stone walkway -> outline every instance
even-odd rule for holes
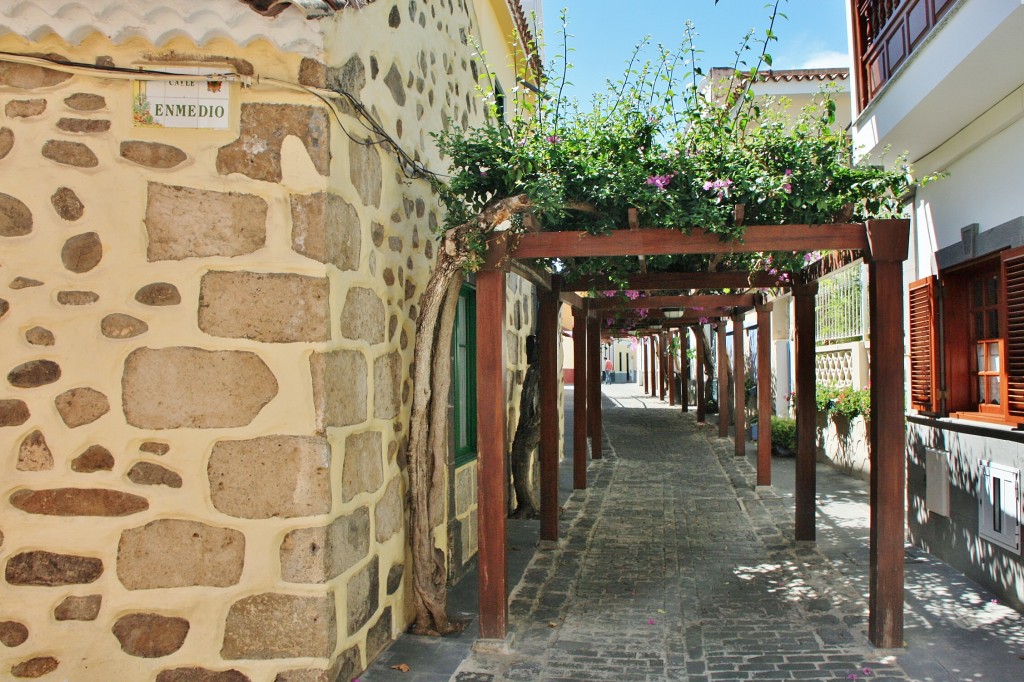
[[[510,598],[510,617],[515,638],[510,654],[467,652],[451,678],[457,682],[496,682],[502,680],[924,680],[1024,680],[1024,624],[1019,614],[994,602],[984,591],[942,565],[912,550],[908,555],[907,650],[875,650],[866,640],[867,501],[865,484],[819,467],[819,543],[799,545],[792,540],[792,462],[775,459],[775,487],[755,491],[751,459],[735,458],[730,439],[718,439],[716,426],[696,424],[694,416],[639,396],[634,385],[605,386],[605,459],[589,464],[589,490],[574,492],[562,508],[562,542],[556,547],[539,546]],[[394,653],[387,651],[362,680],[400,679],[385,673]],[[448,679],[424,661],[405,680]]]

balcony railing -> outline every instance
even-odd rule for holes
[[[855,53],[855,61],[858,71],[859,103],[861,109],[867,106],[885,84],[957,0],[849,0],[853,4]]]

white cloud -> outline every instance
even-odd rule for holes
[[[848,53],[834,50],[821,50],[813,52],[807,53],[803,55],[803,59],[796,68],[805,69],[821,68],[844,67],[850,67],[850,58]]]

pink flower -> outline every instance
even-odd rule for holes
[[[698,320],[699,324],[704,325],[705,325],[709,323],[709,318],[704,316],[702,316],[698,318]]]
[[[786,177],[790,177],[793,173],[792,169],[788,169],[788,167],[784,172],[784,176]]]
[[[631,300],[637,300],[642,296],[642,292],[635,290],[626,290],[625,295]]]
[[[560,136],[556,135],[550,135],[545,138],[546,142],[553,145],[557,144],[561,142]]]
[[[855,673],[851,673],[847,675],[847,679],[850,680],[857,680],[859,676]]]
[[[653,618],[649,618],[647,621],[647,624],[650,625],[655,625],[656,623],[656,622]]]
[[[866,676],[870,676],[873,675],[874,671],[870,668],[865,666],[862,670],[862,674]]]
[[[790,183],[786,183],[782,185],[782,190],[788,194],[792,192],[792,184]]]
[[[647,177],[646,184],[655,187],[657,190],[662,191],[669,185],[672,179],[672,175],[656,175]]]

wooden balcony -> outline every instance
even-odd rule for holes
[[[854,46],[859,90],[859,109],[863,110],[874,98],[884,85],[922,42],[950,8],[955,4],[956,0],[850,0],[854,19]]]

